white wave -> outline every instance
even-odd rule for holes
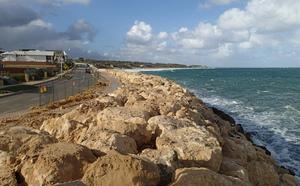
[[[140,68],[130,69],[126,69],[123,71],[132,72],[144,72],[159,71],[171,71],[180,70],[195,69],[208,69],[206,68],[196,67],[191,68],[185,67],[187,68]]]
[[[289,128],[280,122],[290,118],[289,113],[287,112],[279,113],[271,110],[259,113],[255,112],[254,108],[250,106],[246,106],[242,101],[226,99],[218,96],[202,97],[198,95],[201,99],[208,104],[230,112],[229,114],[232,114],[238,122],[242,124],[246,131],[251,132],[255,132],[259,135],[254,138],[255,143],[261,145],[266,146],[271,153],[272,153],[273,157],[286,166],[293,167],[297,170],[297,174],[300,175],[300,170],[295,165],[300,164],[300,163],[291,157],[289,148],[284,145],[287,143],[291,143],[296,145],[300,144],[299,136],[294,135]],[[274,135],[269,136],[269,143],[260,138],[259,136],[264,137],[271,134],[267,131],[271,131]],[[284,108],[294,111],[299,111],[289,105]],[[282,141],[283,138],[286,142]]]

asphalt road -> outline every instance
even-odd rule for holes
[[[96,80],[91,74],[85,73],[85,69],[76,69],[65,77],[61,79],[56,80],[43,84],[47,88],[47,92],[43,94],[39,94],[39,88],[34,89],[30,91],[8,97],[0,98],[0,116],[3,116],[9,113],[17,112],[25,110],[33,106],[37,106],[42,105],[49,103],[53,101],[57,101],[68,97],[84,90],[96,82]]]

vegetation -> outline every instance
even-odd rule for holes
[[[126,69],[143,68],[183,68],[200,67],[204,67],[206,66],[198,65],[189,65],[170,63],[154,63],[146,62],[126,61],[121,61],[101,60],[96,60],[79,58],[76,62],[87,63],[93,64],[94,65],[98,68],[109,68],[107,69],[116,68]]]

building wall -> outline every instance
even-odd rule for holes
[[[16,57],[16,61],[24,61],[39,62],[46,62],[46,56],[37,56],[39,55],[31,56],[27,55],[25,56],[18,56]]]
[[[1,60],[4,61],[16,61],[16,55],[5,55],[3,59]]]

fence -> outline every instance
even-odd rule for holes
[[[90,74],[91,73],[86,73],[84,69],[81,69],[82,72],[78,74],[78,70],[74,73],[73,77],[68,76],[68,75],[62,78],[61,80],[55,81],[50,82],[39,85],[39,106],[45,105],[50,103],[53,102],[61,100],[66,99],[70,96],[74,95],[83,91],[87,89],[93,85],[96,84],[100,77],[101,77],[97,70],[96,71]]]
[[[25,84],[0,87],[0,95],[2,94],[0,101],[0,117],[9,117],[14,115],[20,113],[28,108],[32,107],[45,105],[53,102],[65,99],[72,95],[79,93],[86,90],[93,85],[99,81],[105,81],[105,80],[98,70],[92,67],[91,73],[86,73],[85,69],[75,70],[56,80],[38,85],[23,85]],[[11,95],[4,95],[9,94]]]

